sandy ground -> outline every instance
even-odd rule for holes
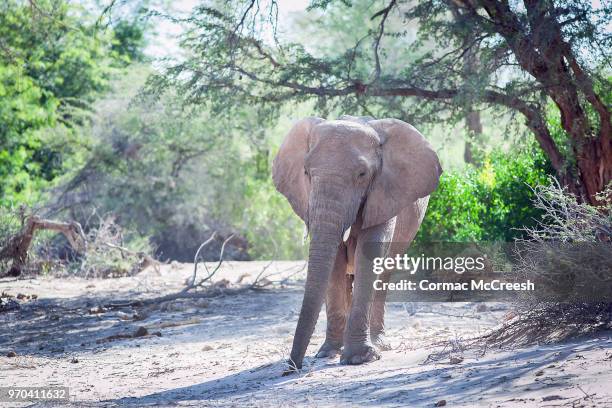
[[[64,279],[0,280],[0,293],[38,295],[37,300],[22,300],[21,310],[0,313],[0,386],[31,386],[64,385],[70,387],[72,406],[116,407],[169,406],[347,406],[438,406],[467,407],[556,406],[612,407],[612,333],[560,344],[535,346],[523,349],[456,352],[436,362],[428,360],[433,343],[450,338],[459,346],[464,339],[494,327],[502,322],[508,310],[502,305],[389,303],[388,333],[393,349],[382,353],[382,360],[362,366],[341,366],[337,359],[321,360],[312,357],[324,338],[325,316],[322,312],[302,373],[287,377],[281,376],[291,343],[301,301],[304,275],[303,262],[226,262],[213,279],[222,287],[226,281],[247,283],[262,271],[273,281],[288,279],[262,290],[223,295],[212,298],[169,302],[156,306],[103,310],[99,305],[129,299],[153,297],[178,291],[192,271],[192,264],[165,265],[158,271],[149,269],[134,277],[102,280]],[[142,326],[149,334],[139,337],[131,337]]]

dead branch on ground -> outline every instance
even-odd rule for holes
[[[214,269],[210,271],[206,278],[196,284],[191,284],[193,278],[193,274],[186,287],[177,292],[166,295],[153,298],[123,302],[118,302],[106,304],[101,307],[111,309],[117,309],[129,307],[137,307],[148,306],[181,299],[193,299],[212,298],[227,295],[235,295],[252,290],[262,290],[273,284],[286,284],[291,278],[305,269],[307,263],[305,262],[295,271],[288,276],[278,281],[271,281],[266,278],[276,275],[281,274],[287,270],[272,273],[268,275],[264,276],[265,271],[271,266],[274,261],[267,263],[258,274],[252,283],[238,287],[233,288],[218,286],[213,284],[204,291],[193,291],[193,289],[203,286],[201,284],[211,279],[221,266],[223,261],[222,257],[223,247],[222,248],[219,261]]]
[[[236,294],[250,289],[249,286],[237,288],[224,288],[212,286],[205,291],[201,292],[192,291],[203,286],[206,282],[210,281],[222,265],[225,248],[227,244],[234,236],[233,234],[226,238],[221,246],[218,263],[212,271],[209,271],[205,263],[204,265],[207,272],[207,276],[196,283],[199,255],[202,249],[211,242],[212,242],[216,235],[216,230],[208,239],[201,244],[194,257],[194,270],[192,275],[184,288],[177,292],[155,298],[117,303],[110,303],[102,307],[114,309],[127,307],[144,306],[182,299],[189,299],[213,297],[217,296],[221,293],[227,293]]]
[[[214,230],[210,237],[199,246],[194,257],[194,271],[190,280],[188,286],[192,286],[195,285],[195,281],[197,276],[197,270],[200,252],[206,246],[215,238],[217,232],[215,231]]]
[[[28,258],[28,253],[36,231],[41,230],[46,230],[55,231],[63,234],[67,239],[74,251],[80,254],[86,251],[87,247],[87,240],[81,226],[78,222],[61,222],[40,218],[32,214],[27,220],[21,231],[17,234],[10,238],[4,247],[0,249],[0,259],[8,259],[12,261],[11,267],[7,274],[10,276],[19,276]]]
[[[282,273],[288,271],[286,270],[276,272],[263,276],[264,272],[269,268],[274,261],[270,261],[269,263],[264,266],[251,285],[251,289],[255,290],[259,290],[263,289],[268,286],[275,284],[284,285],[288,283],[288,281],[296,275],[300,273],[306,268],[307,262],[305,261],[298,269],[282,279],[278,280],[270,280],[269,278],[273,276],[282,274]]]
[[[226,244],[234,237],[234,234],[230,235],[222,244],[220,251],[219,260],[213,271],[209,271],[205,262],[204,265],[208,275],[196,284],[198,261],[199,254],[202,248],[212,241],[216,234],[214,231],[210,238],[201,245],[198,249],[194,258],[194,271],[189,283],[184,290],[185,292],[194,288],[200,287],[214,276],[221,266],[223,261],[223,257],[225,249]]]

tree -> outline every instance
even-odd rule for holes
[[[415,122],[465,119],[474,110],[487,108],[520,114],[564,184],[583,201],[598,204],[596,196],[612,179],[612,142],[609,105],[611,97],[609,71],[611,34],[604,29],[610,20],[611,6],[595,7],[589,2],[575,0],[510,2],[506,0],[429,0],[417,2],[388,1],[374,3],[369,19],[378,23],[352,46],[333,55],[317,55],[300,44],[266,40],[276,28],[277,4],[271,0],[266,10],[255,0],[251,0],[227,6],[197,8],[187,20],[192,26],[182,43],[191,52],[187,59],[150,81],[150,89],[174,85],[181,87],[190,101],[228,109],[239,100],[275,109],[288,103],[316,99],[318,112],[324,114],[333,108],[360,113],[390,114]],[[347,1],[317,0],[309,8],[311,13],[352,7]],[[559,116],[560,130],[550,126],[551,114]],[[419,30],[414,42],[405,34],[416,25]],[[409,55],[410,64],[396,64],[398,55]]]
[[[87,119],[92,101],[106,89],[109,79],[118,67],[141,55],[137,49],[144,45],[141,27],[119,22],[116,31],[99,29],[93,16],[64,0],[41,0],[33,1],[7,0],[0,7],[0,204],[19,203],[32,203],[43,188],[63,173],[64,164],[84,140],[74,136],[74,128]]]

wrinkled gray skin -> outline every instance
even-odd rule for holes
[[[344,116],[337,120],[307,118],[296,123],[287,135],[273,164],[273,179],[278,190],[287,197],[293,209],[306,223],[311,238],[304,297],[295,334],[287,374],[300,368],[324,300],[326,304],[327,322],[326,339],[316,357],[331,357],[341,353],[341,364],[359,364],[381,358],[377,350],[387,348],[384,335],[385,292],[372,290],[375,277],[369,260],[374,256],[393,256],[406,250],[421,224],[431,192],[435,190],[442,171],[435,151],[417,130],[407,123],[393,119],[374,120],[370,118]],[[344,241],[345,232],[350,226],[350,236]],[[390,276],[383,274],[380,278],[388,282]]]

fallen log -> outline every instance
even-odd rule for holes
[[[85,252],[87,248],[87,240],[81,226],[78,222],[60,222],[41,218],[37,216],[30,216],[23,227],[20,232],[10,238],[7,242],[5,246],[0,249],[0,259],[8,259],[12,261],[11,267],[6,275],[11,276],[19,276],[27,260],[30,247],[36,231],[39,230],[49,230],[58,232],[64,235],[75,252],[81,254]]]

